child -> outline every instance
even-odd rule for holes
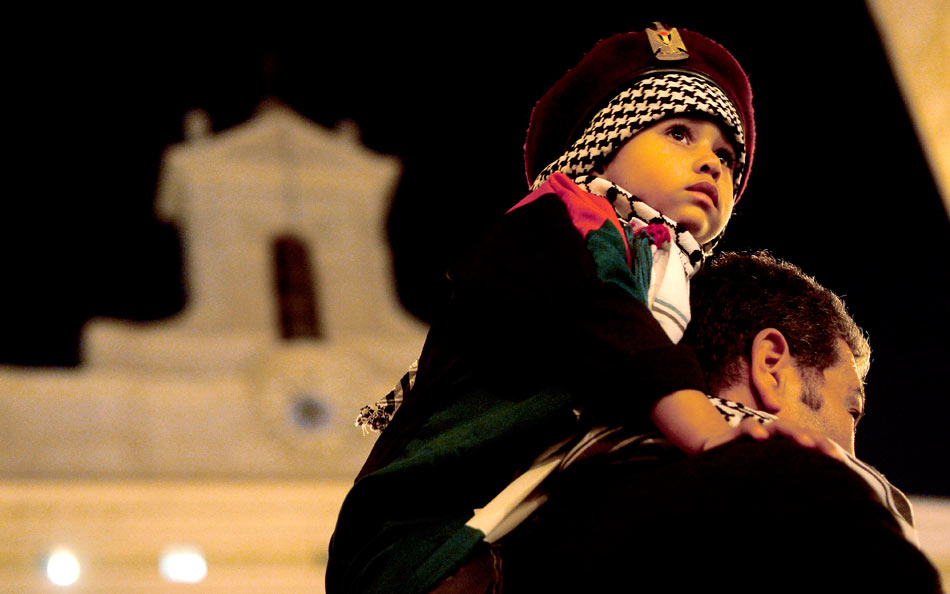
[[[772,431],[787,432],[807,446],[810,438],[780,424],[768,429],[752,422],[731,429],[705,397],[703,375],[689,349],[677,344],[689,319],[688,280],[718,240],[747,181],[755,139],[750,87],[744,71],[725,49],[700,34],[657,26],[644,32],[616,35],[601,42],[541,98],[532,114],[525,150],[528,179],[534,191],[511,209],[491,233],[448,272],[454,287],[452,301],[429,333],[413,386],[410,378],[377,409],[364,409],[361,422],[384,430],[343,507],[331,546],[326,592],[427,592],[452,573],[473,550],[496,539],[524,516],[517,507],[593,426],[622,426],[650,431],[650,419],[672,442],[688,453],[703,451],[745,433],[760,438]]]

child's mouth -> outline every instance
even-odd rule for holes
[[[718,190],[715,185],[708,182],[699,182],[686,188],[687,191],[703,194],[711,201],[714,206],[718,206]]]

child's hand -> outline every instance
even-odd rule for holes
[[[708,450],[738,438],[745,435],[758,440],[763,440],[778,435],[784,436],[792,439],[802,446],[816,449],[827,455],[845,462],[845,455],[842,449],[820,432],[802,427],[794,423],[780,419],[762,425],[757,420],[749,418],[744,420],[736,427],[732,427],[727,431],[710,438],[704,443],[703,451]]]

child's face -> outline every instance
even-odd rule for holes
[[[733,172],[736,152],[717,125],[709,121],[691,118],[669,118],[654,124],[640,131],[624,144],[607,167],[602,176],[618,185],[663,214],[686,227],[698,242],[704,243],[716,237],[726,225],[734,207]]]

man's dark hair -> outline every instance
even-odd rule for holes
[[[755,335],[765,328],[776,328],[784,335],[800,369],[820,372],[838,361],[837,339],[841,337],[851,349],[862,377],[867,373],[870,357],[870,346],[864,334],[848,314],[841,299],[790,263],[779,260],[764,252],[751,254],[722,253],[707,264],[691,282],[691,299],[692,321],[688,326],[683,341],[694,349],[713,394],[738,382],[743,365],[747,361]]]

